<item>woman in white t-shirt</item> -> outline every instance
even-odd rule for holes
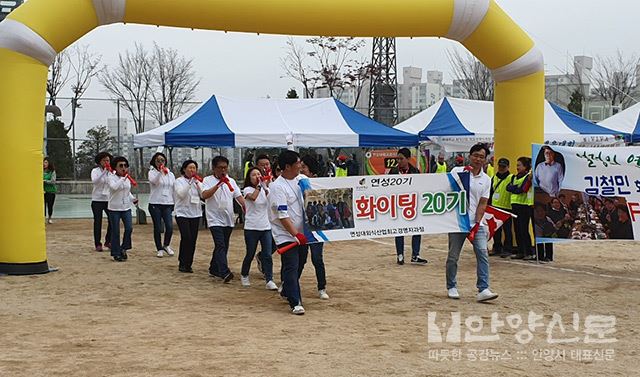
[[[241,272],[241,281],[243,286],[250,286],[249,271],[256,252],[258,241],[261,245],[262,266],[266,284],[266,289],[271,290],[278,290],[277,286],[273,281],[272,255],[271,251],[272,247],[272,242],[271,227],[268,216],[269,203],[268,202],[268,196],[269,192],[259,168],[254,167],[249,169],[245,178],[243,193],[245,198],[246,210],[244,229],[244,234],[246,246],[246,254],[243,261]]]
[[[163,257],[164,252],[169,256],[173,256],[174,252],[170,246],[173,230],[173,223],[172,214],[174,207],[174,200],[173,195],[175,179],[174,175],[165,165],[167,158],[163,153],[157,152],[153,156],[150,162],[151,167],[148,173],[148,178],[150,186],[149,207],[148,205],[149,212],[152,218],[154,228],[153,232],[155,245],[157,252],[157,257]],[[161,235],[163,222],[164,224],[164,241],[163,243]]]
[[[179,248],[179,272],[192,273],[192,265],[195,251],[200,219],[202,215],[202,207],[201,203],[202,187],[201,178],[197,175],[198,164],[193,160],[187,160],[183,162],[180,170],[181,176],[175,180],[174,189],[175,216],[181,237]]]

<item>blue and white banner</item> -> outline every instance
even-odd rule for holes
[[[458,174],[426,174],[371,176],[360,176],[306,179],[300,181],[305,199],[306,226],[305,233],[310,242],[334,241],[427,234],[437,234],[455,232],[468,232],[470,228],[467,210],[468,202],[469,172]]]
[[[537,242],[564,240],[608,240],[615,239],[640,240],[640,147],[600,148],[585,148],[539,145],[534,145],[532,152],[533,183],[535,188],[534,227]]]

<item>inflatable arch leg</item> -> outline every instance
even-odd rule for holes
[[[253,0],[180,0],[30,0],[10,14],[0,25],[0,71],[4,72],[0,92],[3,109],[0,125],[4,137],[0,139],[0,160],[17,167],[4,174],[0,186],[1,209],[3,214],[0,218],[0,273],[26,274],[47,272],[41,169],[43,109],[47,68],[59,52],[98,26],[120,22],[244,32],[301,35],[428,37],[444,37],[459,41],[492,70],[496,83],[495,104],[496,156],[515,160],[518,156],[530,154],[530,143],[543,141],[543,111],[544,85],[542,56],[532,41],[502,10],[493,0],[397,0],[393,2],[378,0],[367,1],[365,7],[361,0],[283,0],[275,1]],[[361,18],[353,19],[352,14],[359,14]],[[371,24],[370,19],[380,20]]]

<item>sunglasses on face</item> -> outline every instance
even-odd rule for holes
[[[130,166],[127,164],[121,163],[116,166],[119,168],[127,168]]]

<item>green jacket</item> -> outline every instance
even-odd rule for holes
[[[43,172],[43,184],[44,192],[47,193],[55,193],[57,192],[57,188],[55,184],[56,182],[56,175],[55,171],[45,171],[47,172]]]

